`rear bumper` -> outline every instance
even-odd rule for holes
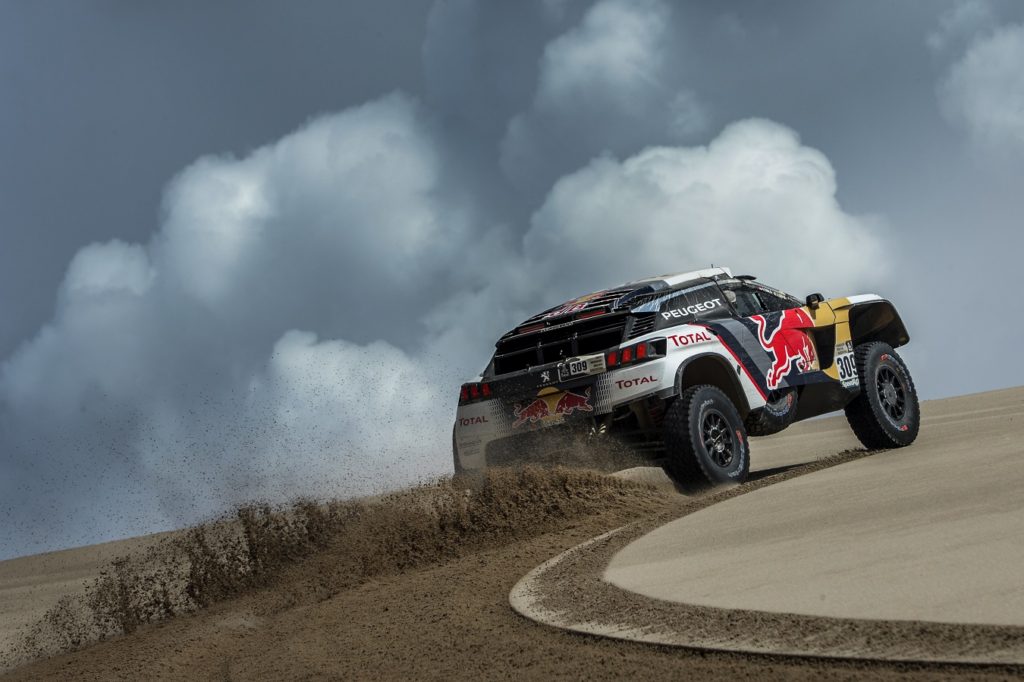
[[[478,470],[494,464],[531,461],[532,454],[523,450],[536,449],[543,460],[553,448],[546,447],[543,456],[535,445],[541,437],[550,445],[550,441],[565,441],[569,446],[554,448],[565,454],[600,418],[613,412],[617,407],[654,396],[665,398],[673,394],[677,361],[661,358],[641,364],[614,370],[564,383],[542,382],[543,372],[539,371],[513,378],[491,382],[492,399],[459,406],[456,417],[454,445],[457,458],[464,470]]]

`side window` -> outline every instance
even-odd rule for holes
[[[756,293],[762,301],[766,311],[770,312],[787,310],[799,306],[792,301],[761,290]]]
[[[740,317],[749,317],[755,315],[761,314],[767,311],[758,291],[745,284],[734,283],[723,286],[723,291],[726,298],[733,306]]]
[[[738,314],[742,317],[748,317],[766,312],[756,293],[749,289],[742,287],[729,291],[727,295],[737,309]]]
[[[755,282],[745,282],[741,284],[726,285],[725,290],[727,298],[734,306],[740,316],[747,317],[772,312],[777,312],[798,307],[803,304],[787,295]]]
[[[781,311],[798,307],[802,305],[798,300],[782,292],[760,284],[761,283],[753,283],[748,286],[754,289],[764,306],[766,311],[770,312]]]

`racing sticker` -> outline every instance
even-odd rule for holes
[[[582,311],[586,308],[589,303],[606,293],[606,291],[601,291],[582,296],[572,300],[544,314],[541,319],[548,319],[562,316]]]
[[[839,375],[839,380],[845,388],[853,388],[859,386],[859,380],[852,343],[847,341],[836,345],[836,363]]]
[[[785,378],[795,371],[799,373],[809,372],[816,369],[817,358],[813,345],[808,336],[801,328],[813,328],[813,321],[803,309],[796,308],[776,313],[770,313],[763,315],[755,315],[750,318],[757,326],[758,341],[763,349],[773,357],[772,366],[766,374],[766,383],[769,390],[776,390]]]
[[[593,412],[591,401],[591,388],[587,387],[582,394],[566,391],[560,391],[552,387],[547,387],[538,392],[536,399],[525,404],[519,402],[514,406],[513,413],[515,418],[511,428],[516,428],[530,424],[560,421],[565,417],[576,412]]]

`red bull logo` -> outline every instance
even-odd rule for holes
[[[784,311],[774,329],[769,330],[766,316],[760,315],[750,317],[757,324],[759,341],[764,350],[772,355],[773,363],[766,375],[766,382],[769,390],[775,390],[787,376],[796,368],[798,372],[805,372],[813,369],[816,358],[815,350],[807,334],[802,329],[814,327],[813,321],[804,309],[797,308]]]
[[[593,409],[589,402],[590,393],[591,389],[588,387],[582,395],[566,391],[556,404],[555,413],[567,415],[571,414],[575,411],[588,412],[592,412]]]
[[[534,400],[524,405],[516,405],[513,411],[515,418],[511,428],[516,428],[526,424],[531,424],[563,417],[578,412],[592,412],[593,408],[590,402],[591,388],[587,387],[582,394],[566,391],[562,392],[552,388],[543,389]]]
[[[516,418],[511,427],[516,428],[527,423],[532,423],[543,420],[551,414],[545,399],[538,398],[524,407],[516,406],[514,413]]]

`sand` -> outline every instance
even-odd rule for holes
[[[569,517],[534,534],[505,538],[462,555],[369,577],[336,591],[311,590],[333,560],[329,552],[297,565],[272,585],[212,607],[200,613],[140,628],[137,632],[16,669],[4,679],[387,679],[572,678],[615,679],[642,675],[647,678],[748,679],[780,678],[797,679],[928,679],[947,678],[1004,679],[1024,673],[1022,667],[902,663],[870,660],[854,661],[717,652],[645,644],[577,634],[541,625],[518,615],[508,606],[508,593],[521,578],[543,562],[591,538],[629,524],[637,524],[637,536],[666,523],[781,486],[842,460],[872,461],[879,456],[858,452],[827,460],[829,456],[854,444],[842,422],[818,420],[754,443],[752,482],[738,489],[700,499],[687,498],[664,489],[626,498],[602,511]],[[0,595],[5,622],[12,607],[28,618],[98,566],[99,560],[85,557],[94,547],[64,552],[54,564],[54,554],[0,563]],[[605,614],[617,605],[567,584],[561,597]],[[743,617],[735,619],[747,632],[770,634],[762,620]],[[589,568],[599,581],[611,553]],[[1019,424],[1003,424],[1007,441],[1015,441]],[[971,404],[1002,398],[989,396],[970,398]],[[603,584],[620,596],[631,593]]]

